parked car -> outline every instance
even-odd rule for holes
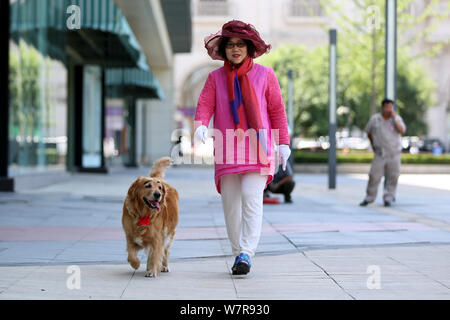
[[[340,149],[346,148],[351,149],[361,150],[365,150],[369,149],[370,145],[370,143],[369,139],[365,138],[355,137],[347,137],[345,138],[341,138],[337,140],[337,148]]]
[[[402,151],[404,152],[408,152],[412,154],[416,154],[419,153],[420,148],[423,146],[424,142],[420,137],[416,136],[405,136],[403,137],[402,138]]]
[[[322,145],[321,144],[317,139],[311,138],[295,138],[294,137],[293,142],[294,149],[301,149],[318,150],[322,149]]]
[[[440,139],[436,138],[426,138],[425,140],[424,138],[423,144],[420,148],[419,146],[419,150],[425,152],[432,152],[437,148],[441,149],[441,152],[446,152],[445,147],[443,143]]]

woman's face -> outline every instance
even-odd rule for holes
[[[231,37],[228,41],[226,46],[225,47],[226,56],[229,62],[230,62],[235,65],[238,65],[243,62],[246,57],[247,57],[247,46],[244,40],[240,38],[235,37]]]

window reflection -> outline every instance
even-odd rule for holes
[[[37,170],[43,170],[51,168],[64,168],[67,151],[67,70],[62,62],[52,59],[46,54],[46,39],[41,37],[36,43],[40,44],[40,48],[22,40],[19,34],[18,41],[10,41],[10,75],[9,79],[10,101],[10,122],[9,127],[10,169],[11,175]],[[38,31],[35,36],[40,36]]]

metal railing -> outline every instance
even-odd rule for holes
[[[291,1],[288,7],[288,15],[291,17],[302,17],[323,16],[324,12],[320,4],[319,0],[291,0]]]
[[[196,15],[201,16],[228,16],[230,13],[230,5],[229,1],[225,0],[198,0],[196,4],[196,9],[195,11]]]

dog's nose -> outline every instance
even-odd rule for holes
[[[154,196],[154,199],[159,199],[161,195],[161,193],[157,192],[155,192],[153,196]]]

